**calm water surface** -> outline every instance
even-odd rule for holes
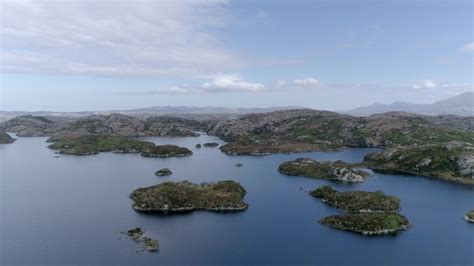
[[[187,147],[194,151],[194,156],[183,158],[143,158],[139,155],[103,153],[95,156],[62,156],[56,159],[54,152],[47,148],[46,138],[20,138],[13,144],[0,146],[0,265],[25,264],[206,264],[343,264],[358,265],[404,264],[431,265],[435,264],[474,265],[474,224],[469,224],[461,218],[467,211],[474,208],[474,190],[468,187],[421,177],[378,174],[365,183],[350,185],[279,174],[277,168],[280,163],[300,157],[307,157],[320,160],[343,160],[351,162],[358,162],[372,149],[354,149],[337,152],[324,152],[258,157],[225,155],[218,150],[209,148],[195,149],[194,144],[212,141],[223,143],[215,137],[203,136],[197,138],[145,138],[158,144],[169,143]],[[380,190],[401,198],[402,212],[413,224],[413,228],[394,237],[367,237],[347,232],[337,231],[321,225],[316,221],[325,216],[341,212],[308,195],[307,191],[326,184],[331,184],[339,190]],[[244,200],[250,204],[249,209],[243,212],[225,214],[208,212],[196,212],[178,215],[147,215],[133,211],[128,196],[132,190],[164,181],[190,180],[194,182],[215,181],[229,179],[240,182],[248,192]],[[153,254],[136,254],[139,245],[123,237],[120,232],[136,226],[144,228],[150,236],[160,241],[160,252]],[[163,167],[170,167],[175,174],[168,177],[155,177],[154,172]],[[238,163],[244,163],[244,168],[234,167]]]

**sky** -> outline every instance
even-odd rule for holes
[[[473,33],[473,1],[412,1],[404,0],[328,1],[278,0],[249,1],[186,1],[19,1],[1,0],[0,8],[0,110],[47,111],[71,111],[123,109],[154,106],[209,106],[242,107],[298,106],[337,111],[346,110],[374,103],[391,103],[395,101],[406,101],[416,103],[429,103],[474,90],[473,81],[474,38]]]

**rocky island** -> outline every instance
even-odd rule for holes
[[[209,148],[214,148],[219,146],[219,144],[215,142],[208,142],[210,143],[205,143],[201,146]]]
[[[335,215],[323,218],[318,222],[336,229],[350,231],[367,235],[375,235],[392,234],[409,228],[409,223],[407,218],[397,213],[400,208],[400,201],[397,197],[386,195],[380,191],[373,192],[357,191],[338,192],[329,186],[322,186],[310,192],[310,195],[320,198],[322,202],[339,208],[348,212],[348,214],[342,215]]]
[[[471,223],[474,223],[474,210],[472,210],[468,212],[464,217],[465,220]]]
[[[50,149],[57,150],[62,154],[75,155],[92,155],[101,152],[128,153],[140,153],[152,149],[155,145],[150,142],[136,140],[127,138],[127,137],[107,135],[85,135],[83,136],[60,139],[54,139],[51,141],[58,141],[48,146]]]
[[[1,132],[0,130],[0,144],[9,144],[14,142],[16,140],[13,138],[8,134],[5,132]]]
[[[130,197],[133,201],[133,209],[143,212],[178,212],[198,210],[219,211],[236,211],[245,210],[249,205],[242,200],[246,193],[245,189],[238,183],[233,181],[228,180],[215,183],[209,183],[195,184],[188,181],[174,182],[165,182],[154,186],[137,189],[131,193]]]
[[[397,197],[386,195],[380,191],[373,192],[359,191],[338,192],[329,186],[324,186],[310,192],[310,195],[315,197],[322,198],[322,202],[336,207],[352,213],[361,212],[397,212],[400,207],[400,201]]]
[[[158,145],[160,146],[155,146],[143,152],[142,152],[141,156],[146,157],[157,157],[161,158],[174,157],[183,157],[192,155],[193,153],[192,151],[184,147],[180,147],[175,145]]]
[[[168,168],[163,168],[155,172],[155,176],[167,176],[172,175],[172,171]]]
[[[393,173],[398,173],[414,175],[419,175],[470,185],[474,185],[474,146],[467,142],[452,141],[447,143],[401,147],[389,149],[376,153],[372,153],[365,156],[364,162],[367,166],[375,171]]]
[[[306,158],[298,158],[298,159],[280,164],[278,171],[284,174],[296,176],[302,176],[319,179],[326,179],[347,182],[363,182],[367,178],[371,176],[369,172],[356,168],[356,164],[347,163],[343,161],[329,162],[321,162]]]
[[[136,228],[131,229],[123,233],[125,234],[131,239],[136,242],[144,243],[143,244],[143,249],[144,251],[153,252],[157,252],[159,249],[159,242],[158,240],[154,240],[147,236],[145,236],[145,232],[140,227],[136,227]]]
[[[409,223],[406,217],[396,213],[355,213],[357,214],[339,215],[335,215],[326,217],[320,220],[320,223],[336,229],[350,231],[366,235],[379,235],[394,234],[400,231],[407,230],[409,227]]]

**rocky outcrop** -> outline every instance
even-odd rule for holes
[[[401,173],[426,176],[463,184],[474,185],[474,147],[471,143],[456,141],[450,141],[452,142],[427,145],[415,145],[404,147],[391,148],[383,151],[366,155],[363,163],[375,171]]]
[[[177,212],[197,210],[220,211],[238,211],[246,209],[249,206],[243,201],[246,191],[238,182],[230,181],[222,181],[215,183],[209,183],[195,184],[188,181],[176,182],[165,182],[154,186],[137,189],[131,193],[130,197],[133,201],[133,209],[144,212]]]
[[[474,210],[471,210],[471,211],[467,213],[464,217],[465,220],[471,223],[474,223]]]
[[[302,176],[319,179],[326,179],[347,182],[362,182],[372,175],[367,171],[356,168],[356,165],[341,161],[331,162],[321,162],[306,158],[298,158],[297,160],[281,163],[278,169],[280,173],[296,176]]]
[[[215,142],[207,142],[209,143],[205,143],[201,146],[208,148],[215,148],[219,146],[219,144]]]
[[[143,246],[142,251],[155,252],[159,251],[159,241],[151,238],[145,235],[145,231],[140,228],[141,227],[137,227],[132,229],[131,229],[126,232],[121,232],[124,233],[129,238],[134,241],[138,243],[143,243]]]
[[[175,145],[159,145],[161,146],[156,146],[143,152],[142,152],[141,156],[146,157],[157,157],[161,158],[174,157],[183,157],[192,155],[193,153],[192,151],[184,147],[180,147]]]
[[[163,168],[155,172],[155,176],[167,176],[172,175],[172,171],[168,168]]]
[[[407,230],[409,227],[409,222],[407,218],[397,213],[355,213],[357,214],[339,215],[335,215],[326,217],[320,220],[320,223],[339,230],[344,230],[371,236],[378,235],[394,234],[400,231]]]
[[[14,142],[16,140],[13,138],[8,134],[5,132],[1,132],[0,130],[0,144],[9,144]]]
[[[15,132],[17,136],[24,137],[38,137],[49,136],[56,132],[66,129],[73,120],[74,119],[69,118],[48,116],[49,117],[26,115],[22,116],[19,116],[4,122],[0,124],[0,131]]]
[[[336,207],[352,213],[363,212],[397,212],[400,208],[400,201],[397,197],[386,195],[380,191],[373,192],[359,191],[338,192],[329,186],[324,186],[310,192],[310,195],[320,198],[325,203]]]

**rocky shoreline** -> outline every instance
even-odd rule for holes
[[[472,210],[467,213],[466,214],[464,217],[464,218],[467,222],[474,223],[474,210]]]
[[[4,132],[1,132],[0,130],[0,144],[10,144],[16,141],[16,139],[12,138],[8,133]]]
[[[124,234],[128,237],[135,242],[139,243],[143,243],[143,246],[142,251],[155,252],[159,251],[159,241],[151,238],[145,235],[145,231],[141,228],[140,227],[136,227],[131,229],[126,232],[121,232]]]
[[[142,152],[141,155],[143,157],[156,157],[160,158],[177,157],[183,157],[192,155],[193,153],[192,151],[184,147],[180,147],[175,145],[158,145],[160,146],[155,146],[147,150]]]

